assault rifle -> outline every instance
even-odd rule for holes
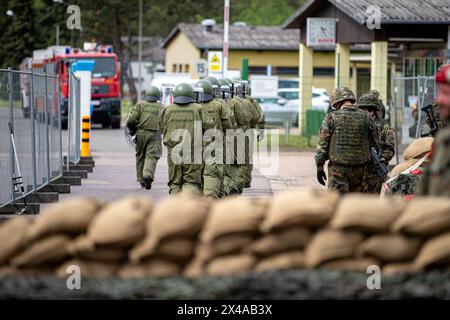
[[[371,157],[372,159],[375,163],[377,167],[377,170],[380,176],[384,177],[388,175],[389,171],[388,167],[380,160],[380,156],[379,154],[374,147],[371,147],[370,150]]]

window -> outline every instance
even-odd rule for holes
[[[190,71],[190,65],[189,64],[185,64],[185,73],[189,73]]]
[[[183,65],[181,64],[179,64],[179,71],[177,72],[182,73],[183,71]]]
[[[177,71],[177,66],[178,65],[174,64],[172,66],[172,73],[176,73]]]
[[[283,98],[287,100],[298,100],[299,98],[299,92],[297,91],[282,91],[278,94]]]
[[[335,68],[331,67],[315,67],[317,68],[313,68],[313,76],[334,76]]]

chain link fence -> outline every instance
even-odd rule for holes
[[[396,133],[396,163],[402,162],[401,155],[406,147],[414,140],[420,137],[430,135],[430,128],[425,124],[426,113],[422,111],[422,108],[433,103],[436,96],[436,85],[433,77],[419,76],[417,77],[401,77],[392,79],[391,121]]]
[[[61,120],[59,82],[58,76],[28,72],[0,69],[0,197],[0,207],[11,203],[37,191],[54,180],[62,176],[63,172]]]

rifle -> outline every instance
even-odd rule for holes
[[[434,137],[438,130],[438,128],[435,115],[433,110],[433,106],[430,104],[421,108],[421,111],[425,112],[430,120],[430,134]]]
[[[380,160],[380,156],[379,154],[374,147],[371,147],[370,150],[371,157],[372,159],[375,163],[377,167],[377,170],[380,176],[384,177],[388,175],[389,171],[388,167]]]

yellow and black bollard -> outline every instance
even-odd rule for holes
[[[90,155],[90,117],[88,116],[83,116],[82,121],[82,138],[81,153],[81,157],[89,157]]]

